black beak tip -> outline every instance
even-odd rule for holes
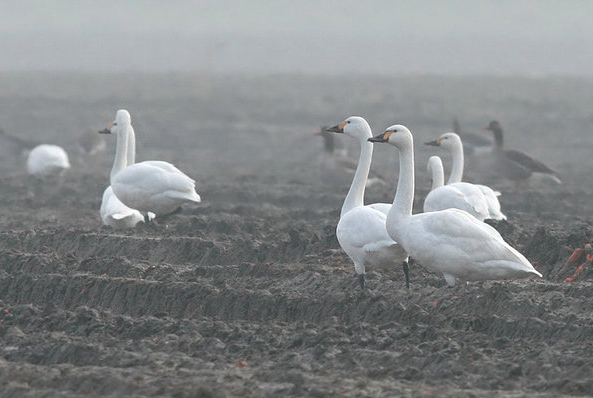
[[[111,134],[111,131],[109,129],[106,128],[97,132],[100,134]]]
[[[435,140],[436,141],[431,141],[423,143],[426,145],[433,146],[439,146],[439,143]]]
[[[343,129],[341,129],[339,125],[336,125],[328,128],[326,128],[326,131],[338,133],[342,133],[344,132]]]

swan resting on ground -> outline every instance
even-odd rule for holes
[[[43,144],[37,146],[30,151],[27,158],[27,169],[28,173],[37,177],[43,178],[61,175],[65,170],[71,167],[66,151],[62,147],[55,145]]]
[[[117,110],[115,121],[107,129],[100,131],[100,133],[117,135],[116,155],[110,177],[111,186],[118,199],[128,207],[136,209],[145,215],[145,220],[149,221],[147,213],[152,212],[158,217],[172,213],[185,203],[198,203],[202,200],[195,190],[195,181],[171,164],[163,161],[146,161],[125,166],[127,162],[128,145],[134,145],[132,153],[135,153],[135,141],[129,137],[134,137],[134,133],[130,115],[127,110]]]
[[[100,214],[103,224],[110,226],[115,229],[130,229],[135,227],[140,222],[144,222],[144,217],[138,210],[132,209],[122,203],[114,194],[111,185],[105,189],[102,197],[102,201],[100,209]],[[149,220],[153,217],[152,213],[148,213]]]
[[[336,230],[337,238],[342,248],[354,263],[355,271],[358,276],[360,286],[363,290],[365,286],[365,265],[378,266],[402,264],[406,280],[406,287],[409,288],[409,268],[405,251],[388,235],[385,225],[389,204],[364,205],[364,193],[372,158],[373,146],[368,140],[372,135],[370,126],[363,117],[352,116],[339,124],[328,129],[328,131],[345,134],[358,140],[360,145],[360,154],[358,164],[349,190],[342,207],[339,221]]]
[[[452,132],[443,134],[435,140],[425,143],[426,145],[439,146],[449,151],[452,157],[452,166],[450,175],[446,186],[458,186],[462,181],[464,169],[464,146],[461,139],[458,134]],[[501,193],[494,190],[488,186],[480,184],[470,184],[481,191],[485,198],[487,206],[487,214],[485,219],[505,220],[508,218],[501,211],[501,206],[498,197]]]
[[[385,132],[368,140],[377,143],[389,143],[399,150],[399,177],[394,201],[387,217],[386,228],[389,236],[400,244],[411,258],[423,265],[430,267],[442,273],[449,286],[454,286],[457,280],[472,281],[522,278],[532,275],[542,276],[524,256],[504,241],[501,235],[491,226],[478,220],[466,212],[458,209],[450,209],[412,215],[412,209],[414,194],[414,160],[413,137],[410,131],[403,125],[394,125],[387,128]]]

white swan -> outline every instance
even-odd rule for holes
[[[43,144],[37,146],[30,151],[27,158],[27,169],[29,174],[42,178],[61,175],[65,170],[71,167],[66,151],[62,147],[55,145]]]
[[[112,187],[110,186],[105,189],[102,197],[102,201],[100,209],[100,216],[104,225],[108,225],[115,229],[129,229],[133,228],[140,222],[144,221],[143,215],[138,211],[127,206],[120,201],[113,192]],[[135,163],[135,142],[129,142],[133,140],[132,134],[128,138],[128,146],[126,156],[126,167]],[[147,213],[149,219],[155,218],[153,213]],[[119,167],[124,166],[121,163]]]
[[[365,280],[365,266],[396,265],[402,264],[406,279],[406,285],[409,289],[409,271],[406,252],[387,234],[385,225],[389,204],[364,205],[364,194],[372,157],[373,145],[366,140],[372,137],[371,128],[363,117],[352,116],[341,123],[328,129],[328,131],[343,133],[358,140],[360,145],[360,152],[359,161],[349,190],[342,207],[339,221],[336,230],[337,238],[342,248],[354,263],[355,271],[358,275],[360,287],[364,290]]]
[[[198,203],[202,200],[195,190],[195,181],[171,164],[163,161],[145,161],[125,167],[127,160],[128,145],[134,145],[130,152],[135,154],[135,145],[134,134],[130,114],[124,109],[117,111],[115,121],[106,129],[100,133],[109,133],[117,135],[116,153],[112,170],[110,176],[111,186],[115,194],[124,204],[145,214],[151,212],[158,216],[166,215],[174,211],[181,205],[189,202]]]
[[[462,182],[464,167],[464,159],[463,144],[461,139],[458,134],[450,132],[443,134],[435,140],[425,143],[427,145],[439,146],[449,151],[452,157],[452,166],[450,175],[447,184],[449,186],[458,184]],[[479,189],[485,197],[488,211],[487,219],[504,220],[508,219],[501,211],[501,206],[498,197],[501,193],[494,190],[488,186],[480,184],[470,184]]]
[[[478,220],[466,212],[456,209],[449,209],[412,215],[412,208],[414,196],[414,154],[412,134],[404,125],[392,125],[385,132],[369,140],[373,142],[389,143],[399,149],[400,159],[399,178],[394,200],[387,218],[386,228],[390,236],[400,244],[415,261],[441,272],[449,286],[454,286],[457,279],[468,281],[521,278],[531,275],[542,276],[524,256],[504,241],[500,234],[492,227]]]
[[[437,156],[433,156],[428,159],[427,170],[431,176],[432,181],[431,190],[426,197],[424,202],[423,209],[424,212],[429,212],[442,210],[450,208],[456,208],[467,212],[481,221],[485,218],[487,209],[485,198],[481,195],[477,195],[473,197],[473,204],[472,197],[469,197],[455,185],[444,185],[444,172],[441,159]]]

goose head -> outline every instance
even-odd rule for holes
[[[121,109],[116,112],[116,117],[114,121],[106,128],[100,131],[99,130],[99,134],[116,134],[118,130],[126,126],[131,125],[131,117],[128,111],[124,109]]]
[[[502,147],[503,143],[503,130],[500,123],[498,121],[494,120],[489,123],[490,124],[483,129],[493,132],[495,140],[496,143],[498,147]]]
[[[400,149],[405,149],[413,147],[413,137],[409,129],[402,125],[393,125],[389,127],[384,132],[374,137],[369,138],[368,141],[375,143],[388,143]]]
[[[372,136],[371,128],[368,123],[364,118],[357,116],[352,116],[335,126],[328,128],[327,131],[331,131],[337,133],[342,133],[357,139],[365,141]]]
[[[425,145],[439,146],[447,150],[451,150],[454,148],[461,147],[462,145],[460,137],[456,133],[451,132],[445,133],[440,136],[434,141],[426,142]]]

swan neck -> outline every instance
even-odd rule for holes
[[[353,208],[364,205],[364,195],[372,158],[373,148],[373,144],[365,139],[360,141],[360,154],[358,164],[353,179],[352,183],[344,201],[341,212],[341,216],[345,214]]]
[[[454,183],[461,182],[463,177],[464,165],[464,158],[463,149],[462,145],[457,145],[451,149],[452,161],[452,166],[450,175],[447,183],[449,184]]]
[[[118,129],[117,136],[117,141],[114,161],[110,176],[111,183],[113,179],[117,173],[124,169],[127,165],[128,138],[128,132],[126,128]]]
[[[437,163],[431,165],[431,175],[432,181],[431,190],[434,190],[444,185],[444,173],[443,166],[441,162],[435,162]]]
[[[414,182],[414,158],[413,143],[410,143],[410,145],[400,149],[399,176],[394,200],[388,216],[390,219],[393,215],[402,216],[412,216],[412,211],[415,185]]]
[[[127,140],[126,163],[126,167],[135,164],[135,154],[136,150],[135,137],[135,133],[133,128],[130,124],[127,128],[128,140]]]

